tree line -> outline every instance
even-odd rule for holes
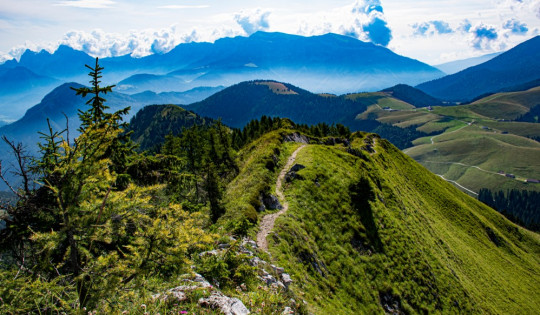
[[[534,231],[540,231],[540,192],[513,189],[505,192],[501,191],[492,192],[490,189],[483,188],[479,191],[478,200],[479,200],[496,210],[515,223]]]

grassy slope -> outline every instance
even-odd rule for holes
[[[431,143],[431,137],[420,138],[413,141],[414,147],[406,150],[409,155],[435,173],[443,175],[448,179],[456,181],[474,191],[484,187],[494,190],[519,189],[540,190],[540,185],[524,184],[524,178],[540,178],[540,166],[538,160],[540,144],[525,137],[540,137],[540,124],[517,122],[498,121],[498,119],[510,119],[524,113],[540,102],[540,86],[526,91],[494,94],[479,100],[469,105],[434,107],[431,112],[423,109],[388,112],[372,106],[358,118],[365,118],[369,115],[376,116],[379,121],[401,127],[416,125],[418,131],[428,132],[445,132],[434,138],[435,145]],[[501,171],[518,175],[521,182],[491,173]],[[457,132],[453,132],[472,121],[476,123]],[[477,166],[489,172],[482,171],[469,166]],[[484,125],[488,130],[482,129]],[[467,165],[460,165],[456,163],[462,163]],[[452,162],[457,164],[447,164]]]
[[[285,193],[290,206],[289,212],[276,221],[275,233],[269,236],[270,249],[277,265],[285,267],[294,280],[293,289],[296,295],[306,300],[312,312],[350,314],[382,312],[381,296],[386,297],[387,305],[399,300],[400,308],[411,313],[423,312],[468,313],[534,313],[540,301],[536,292],[540,292],[540,239],[538,235],[519,228],[494,211],[466,195],[428,171],[385,141],[377,139],[376,155],[360,154],[361,158],[346,153],[342,146],[309,145],[298,154],[297,162],[307,167],[298,173],[304,178],[285,185]],[[267,134],[240,153],[242,159],[241,174],[228,188],[228,218],[238,218],[238,210],[251,198],[242,196],[254,195],[260,181],[268,183],[264,189],[270,189],[284,160],[299,144],[280,142],[285,130]],[[276,148],[280,151],[278,165],[274,171],[268,170],[266,160],[277,153]],[[362,135],[352,143],[358,149],[363,143]]]
[[[503,93],[498,93],[481,99],[469,105],[466,105],[471,111],[481,115],[493,118],[506,119],[514,119],[530,110],[531,108],[540,103],[540,86],[526,91]]]
[[[415,142],[416,146],[407,150],[407,154],[427,167],[434,173],[443,175],[448,179],[457,181],[462,185],[477,192],[481,188],[485,187],[494,190],[504,190],[514,188],[532,190],[539,190],[538,185],[523,183],[524,179],[531,178],[540,178],[540,143],[517,135],[496,133],[484,130],[476,125],[471,125],[452,133],[447,132],[434,138],[434,145],[429,141],[420,142],[421,140]],[[507,173],[515,174],[520,180],[511,179],[497,174],[492,174],[502,170]],[[447,162],[462,163],[467,165],[451,164],[445,164]],[[483,171],[469,166],[479,166]]]

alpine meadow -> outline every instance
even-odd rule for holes
[[[540,308],[540,26],[540,5],[535,1],[446,1],[435,4],[423,1],[365,0],[314,1],[308,5],[299,1],[262,1],[256,6],[243,0],[228,3],[159,1],[145,2],[82,0],[36,2],[7,0],[1,8],[0,88],[0,314],[527,314],[537,314]]]

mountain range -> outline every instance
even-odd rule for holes
[[[257,32],[249,37],[224,38],[212,43],[191,43],[181,44],[165,54],[156,54],[141,58],[133,58],[129,56],[103,58],[99,61],[107,69],[103,84],[117,84],[116,91],[131,94],[143,93],[182,92],[205,86],[230,86],[244,81],[267,79],[285,82],[316,93],[329,93],[338,94],[380,90],[397,84],[418,85],[419,89],[442,101],[460,102],[473,99],[481,95],[509,89],[538,79],[538,36],[488,61],[449,76],[435,68],[415,60],[398,55],[386,48],[345,36],[333,34],[309,37],[276,33]],[[86,73],[82,65],[93,63],[93,58],[81,51],[77,51],[67,46],[60,46],[54,53],[25,51],[19,61],[11,60],[0,65],[0,121],[9,122],[20,118],[27,109],[36,104],[49,92],[60,84],[71,81],[86,84]],[[162,94],[160,103],[179,103],[171,94]],[[191,99],[197,101],[203,98]]]
[[[484,94],[498,92],[506,88],[540,79],[540,36],[537,36],[513,48],[482,64],[471,67],[452,75],[447,76],[418,85],[417,88],[437,98],[449,101],[466,102]]]
[[[243,81],[259,79],[271,79],[290,83],[315,92],[345,93],[380,89],[400,83],[413,85],[444,76],[442,72],[424,63],[398,55],[386,48],[345,36],[333,34],[309,37],[276,33],[257,32],[249,37],[222,38],[213,43],[191,43],[181,44],[165,54],[156,54],[141,58],[133,58],[129,56],[102,58],[99,62],[107,69],[103,84],[117,84],[117,91],[132,94],[148,91],[159,92],[180,92],[203,86],[229,86]],[[36,103],[55,86],[65,82],[87,83],[84,64],[92,64],[93,58],[81,51],[77,51],[67,46],[60,46],[53,54],[43,50],[39,52],[25,51],[19,61],[11,60],[0,65],[0,86],[6,86],[0,92],[0,108],[11,107],[4,119],[15,120],[27,109]],[[30,91],[34,93],[32,97],[25,95]],[[13,85],[19,88],[6,88]]]
[[[483,63],[488,61],[501,54],[503,52],[498,52],[470,58],[457,60],[433,66],[445,73],[445,74],[450,75],[461,71],[466,69]]]
[[[182,44],[162,56],[152,55],[143,59],[139,62],[150,69],[149,65],[162,69],[170,69],[166,74],[149,73],[136,75],[120,82],[119,85],[132,85],[139,89],[151,89],[160,84],[162,89],[183,84],[191,87],[195,84],[213,85],[217,84],[230,85],[249,80],[262,79],[271,79],[290,83],[311,91],[338,93],[375,90],[401,83],[407,83],[411,85],[443,76],[442,72],[419,61],[397,55],[386,48],[345,36],[333,34],[309,37],[277,33],[258,32],[248,37],[223,38],[212,44],[204,43]]]

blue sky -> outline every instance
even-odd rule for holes
[[[194,41],[210,41],[229,36],[246,36],[258,30],[282,32],[303,35],[316,35],[332,32],[351,36],[387,47],[400,54],[432,64],[467,58],[508,49],[540,33],[540,0],[470,0],[466,1],[432,0],[337,0],[329,1],[313,0],[309,1],[285,0],[157,0],[151,1],[129,0],[0,0],[0,62],[20,55],[25,49],[54,51],[61,43],[99,57],[129,54],[138,57],[154,53],[164,53],[180,43]]]

